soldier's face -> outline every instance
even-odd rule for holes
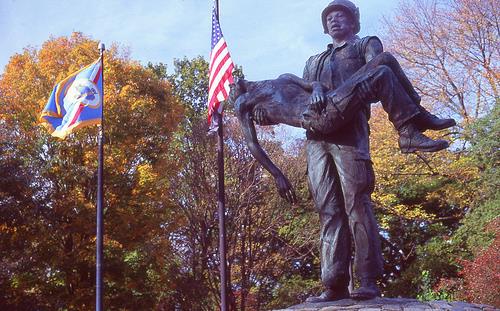
[[[327,15],[326,20],[327,24],[328,32],[333,39],[338,41],[343,40],[348,38],[354,34],[354,22],[351,17],[348,13],[342,10],[334,10]]]

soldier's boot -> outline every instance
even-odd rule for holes
[[[350,295],[351,298],[357,300],[363,300],[372,299],[381,295],[380,291],[376,283],[375,279],[367,278],[363,279],[361,279],[361,282],[360,287],[353,291]]]
[[[453,119],[442,119],[432,114],[420,106],[420,113],[412,119],[413,123],[415,124],[417,128],[420,132],[424,132],[426,130],[440,130],[448,128],[456,125],[456,121]]]
[[[421,133],[415,125],[411,122],[407,122],[398,130],[399,134],[399,146],[402,153],[411,153],[416,151],[427,152],[435,152],[447,148],[450,144],[445,140],[434,140],[428,137]]]
[[[420,94],[419,96],[413,88],[408,94],[413,101],[419,107],[420,113],[414,118],[415,124],[419,130],[419,131],[423,132],[426,130],[440,130],[448,128],[456,125],[456,121],[453,119],[442,119],[428,112],[425,108],[420,105],[421,101]]]
[[[306,301],[308,303],[318,303],[346,299],[350,297],[349,292],[347,287],[342,287],[340,288],[332,289],[328,289],[318,296],[312,296],[307,298]]]

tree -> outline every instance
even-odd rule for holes
[[[206,135],[205,107],[208,63],[202,58],[176,61],[174,74],[168,74],[163,64],[143,66],[132,61],[114,45],[107,53],[105,61],[105,105],[106,127],[105,164],[105,306],[111,309],[212,310],[218,305],[219,293],[217,218],[215,210],[215,138]],[[0,278],[0,305],[7,310],[76,310],[92,308],[94,298],[94,212],[96,173],[96,128],[82,128],[64,141],[56,141],[37,125],[37,117],[53,85],[67,75],[97,58],[96,42],[76,32],[69,38],[55,38],[48,41],[39,49],[30,49],[13,56],[0,80],[1,138],[0,218],[1,261]],[[296,301],[279,293],[284,288],[294,286],[288,280],[291,275],[300,274],[299,283],[318,279],[312,263],[318,259],[312,251],[316,243],[306,231],[312,231],[310,202],[303,202],[296,208],[289,208],[274,190],[274,183],[248,152],[238,127],[228,108],[225,135],[228,235],[228,264],[233,280],[230,292],[232,309],[259,310],[269,305],[280,306]],[[303,155],[285,151],[270,130],[262,132],[262,138],[271,156],[284,168],[301,195],[306,197],[304,171],[297,162],[303,162]],[[297,290],[304,296],[306,290]]]
[[[306,257],[310,257],[311,235],[302,241],[296,236],[302,236],[305,232],[300,232],[297,219],[293,215],[298,214],[302,224],[309,224],[304,219],[304,214],[296,209],[289,209],[274,190],[274,182],[253,158],[247,149],[240,129],[228,106],[225,113],[225,152],[226,215],[228,250],[228,265],[231,278],[230,297],[230,309],[257,310],[265,308],[274,297],[276,289],[293,270],[306,266]],[[186,115],[177,133],[175,142],[176,150],[172,155],[177,164],[176,178],[172,181],[170,194],[175,201],[183,219],[179,228],[174,234],[176,247],[182,266],[187,267],[181,276],[187,286],[178,293],[186,298],[186,309],[211,310],[219,303],[219,283],[218,232],[216,208],[216,143],[214,135],[207,135],[206,106],[206,96],[208,64],[202,57],[191,59],[175,60],[173,74],[167,76],[174,86],[179,100],[185,107]],[[263,131],[265,146],[272,157],[282,163],[282,167],[288,167],[292,182],[296,182],[300,191],[305,189],[302,171],[289,164],[304,159],[283,152],[280,143],[272,140],[273,131]],[[282,305],[288,301],[274,302],[275,305]],[[199,297],[196,301],[189,297]],[[236,75],[243,75],[237,70]]]
[[[495,197],[500,189],[500,172],[497,170],[500,163],[500,141],[497,139],[500,134],[500,98],[497,101],[491,112],[473,123],[466,132],[468,141],[471,141],[470,155],[471,159],[478,170],[480,175],[476,183],[476,187],[482,190],[478,195],[478,201],[483,202]]]
[[[489,224],[488,228],[495,236],[494,240],[489,246],[478,253],[474,260],[469,261],[465,260],[462,262],[464,267],[460,274],[464,277],[464,289],[462,296],[471,301],[486,304],[490,304],[496,306],[500,306],[500,268],[498,264],[498,259],[500,255],[500,235],[499,224],[500,220],[497,219]]]
[[[460,118],[462,127],[489,112],[500,96],[498,88],[500,80],[498,72],[500,58],[499,51],[500,26],[498,18],[500,10],[495,0],[448,0],[444,1],[430,0],[414,0],[401,3],[391,18],[386,18],[386,36],[385,41],[392,53],[396,54],[409,73],[412,80],[423,95],[423,99],[438,112]]]
[[[397,145],[397,135],[381,107],[374,107],[370,121],[372,157],[376,175],[375,190],[373,196],[376,214],[379,221],[385,262],[383,282],[385,296],[416,296],[422,284],[421,273],[424,269],[428,269],[432,278],[434,271],[447,265],[448,257],[441,256],[431,261],[425,260],[430,256],[422,256],[420,249],[422,245],[429,243],[433,237],[443,238],[453,233],[463,215],[468,202],[466,198],[474,191],[460,183],[460,179],[467,180],[468,176],[461,173],[461,169],[453,166],[454,153],[448,151],[426,154],[401,154]],[[440,257],[447,261],[442,264],[438,263]],[[444,246],[436,250],[447,250]],[[428,262],[434,269],[428,268]]]
[[[498,161],[497,122],[493,121],[498,111],[499,26],[498,19],[499,8],[496,2],[488,0],[473,1],[465,0],[409,0],[402,3],[391,17],[385,19],[386,25],[385,43],[390,51],[397,56],[416,88],[420,91],[424,105],[441,115],[448,115],[460,120],[457,133],[444,131],[442,135],[452,138],[451,151],[443,151],[433,155],[408,156],[406,162],[394,161],[389,164],[380,159],[382,182],[378,187],[377,199],[382,209],[392,205],[405,212],[400,218],[382,216],[387,222],[389,244],[393,254],[405,254],[394,279],[390,283],[389,292],[401,295],[401,289],[406,289],[402,294],[412,296],[425,294],[420,289],[431,290],[447,282],[454,285],[448,289],[448,297],[460,297],[464,280],[460,274],[463,260],[472,260],[477,254],[477,248],[482,249],[491,243],[491,235],[485,233],[485,225],[498,215],[498,209],[485,209],[497,203],[498,188],[496,180]],[[387,181],[389,171],[402,172],[406,175]],[[374,154],[387,149],[386,142],[381,150],[374,144]],[[420,169],[413,164],[420,163]],[[388,156],[388,151],[380,155]]]
[[[75,33],[70,37],[51,38],[39,50],[31,48],[13,56],[0,80],[1,122],[9,136],[9,144],[5,147],[12,161],[2,163],[2,170],[9,170],[14,166],[19,173],[2,184],[9,189],[16,183],[25,190],[14,193],[2,190],[0,199],[2,210],[0,237],[4,243],[0,246],[6,269],[1,270],[1,295],[15,310],[78,310],[91,308],[94,302],[94,207],[96,195],[96,129],[92,127],[80,130],[64,141],[56,141],[37,125],[37,117],[55,83],[98,58],[97,42],[79,33]],[[154,72],[133,61],[114,44],[105,54],[105,114],[106,118],[105,181],[105,305],[114,310],[143,308],[150,309],[167,301],[175,301],[171,289],[176,287],[175,270],[180,268],[169,258],[173,248],[166,236],[172,226],[177,226],[171,203],[167,195],[168,179],[158,177],[171,168],[167,158],[173,131],[179,120],[183,108],[174,100],[169,83],[157,77]]]

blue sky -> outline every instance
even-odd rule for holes
[[[172,59],[201,55],[207,58],[210,52],[211,0],[152,0],[148,1],[114,0],[88,0],[84,1],[68,0],[0,0],[0,73],[13,54],[22,52],[23,48],[29,46],[38,47],[51,36],[68,36],[74,31],[80,31],[96,40],[100,40],[109,45],[114,42],[130,49],[132,58],[145,64],[149,61],[166,63],[171,71]],[[308,57],[323,50],[330,38],[323,33],[320,18],[321,11],[330,1],[305,0],[220,0],[221,26],[234,62],[243,67],[248,80],[258,80],[274,78],[282,73],[289,72],[301,75],[304,64]],[[397,5],[398,0],[359,0],[354,2],[361,9],[361,35],[380,35],[382,16],[390,14]]]

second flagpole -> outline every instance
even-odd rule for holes
[[[103,301],[103,232],[104,228],[103,213],[103,151],[104,129],[104,54],[105,46],[103,42],[99,44],[100,55],[102,82],[103,88],[102,86],[101,110],[102,108],[101,123],[99,128],[98,141],[98,170],[97,195],[96,218],[96,306],[95,311],[102,311]]]

